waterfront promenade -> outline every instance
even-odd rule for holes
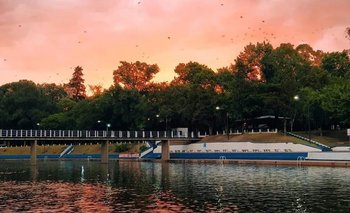
[[[109,158],[108,143],[120,141],[126,142],[137,143],[147,141],[161,141],[162,151],[162,160],[169,160],[170,158],[169,146],[171,141],[198,141],[199,139],[198,135],[193,132],[189,134],[181,131],[107,131],[85,130],[4,130],[0,129],[0,141],[3,141],[9,145],[11,144],[18,143],[25,145],[29,144],[30,146],[31,163],[36,165],[37,157],[37,148],[38,142],[44,145],[53,142],[59,144],[63,142],[66,143],[81,143],[89,141],[89,142],[93,141],[101,144],[101,163],[108,163]]]

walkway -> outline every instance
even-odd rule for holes
[[[148,141],[161,141],[162,147],[162,160],[166,161],[170,159],[170,153],[169,149],[170,141],[196,141],[200,140],[197,134],[192,132],[188,135],[180,131],[107,131],[85,130],[4,130],[0,129],[0,141],[4,141],[8,143],[23,142],[30,142],[31,164],[36,164],[37,158],[37,146],[39,141],[43,144],[47,143],[50,141],[75,141],[79,142],[90,141],[95,141],[101,144],[101,163],[108,163],[108,144],[112,141],[127,141],[131,142]]]

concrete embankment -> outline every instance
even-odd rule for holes
[[[190,163],[221,164],[230,164],[251,165],[271,165],[292,166],[310,166],[331,167],[350,167],[350,161],[320,161],[304,160],[300,161],[292,160],[231,160],[227,159],[223,160],[219,160],[195,159],[172,159],[167,161],[167,162],[174,163]],[[144,161],[142,158],[141,162],[142,161],[163,162],[160,160],[149,160],[145,159]]]

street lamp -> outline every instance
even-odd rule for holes
[[[108,130],[111,126],[110,122],[109,124],[108,122],[106,125],[106,130],[108,133]]]
[[[293,118],[292,116],[290,123],[291,127],[290,125],[290,131],[293,132],[293,127],[297,111],[296,106],[295,107],[295,111],[293,116],[292,114]],[[299,97],[300,96],[296,95],[293,97],[294,101],[299,101]]]
[[[229,132],[228,128],[230,127],[228,127],[229,121],[229,114],[226,110],[226,118],[225,129],[227,137],[228,141],[229,139]],[[223,110],[224,109],[218,106],[216,106],[215,109],[219,111],[219,110]]]
[[[165,120],[165,129],[167,132],[168,128],[168,118],[166,115]],[[158,118],[161,116],[158,114],[156,114],[156,117]]]
[[[38,129],[40,129],[40,123],[38,123],[36,124]]]
[[[311,129],[310,125],[311,127],[310,122],[310,104],[311,103],[307,102],[307,109],[308,125],[308,138],[310,142],[311,140],[311,130],[309,129]],[[298,95],[295,95],[294,98],[295,101],[299,101],[299,99],[300,99]]]
[[[97,120],[97,129],[100,130],[101,129],[101,125],[102,121],[101,120]]]

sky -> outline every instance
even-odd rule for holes
[[[248,43],[268,41],[275,47],[282,43],[288,42],[296,45],[304,43],[310,44],[314,48],[326,51],[340,51],[350,48],[350,39],[346,37],[346,28],[350,26],[349,0],[230,0],[67,0],[0,0],[0,84],[26,79],[39,83],[67,83],[72,75],[74,67],[82,65],[86,85],[101,85],[107,88],[113,83],[113,71],[120,65],[120,61],[136,62],[137,60],[151,64],[158,64],[160,71],[155,77],[155,81],[171,81],[175,75],[174,69],[177,64],[195,61],[208,66],[214,70],[231,64]]]

